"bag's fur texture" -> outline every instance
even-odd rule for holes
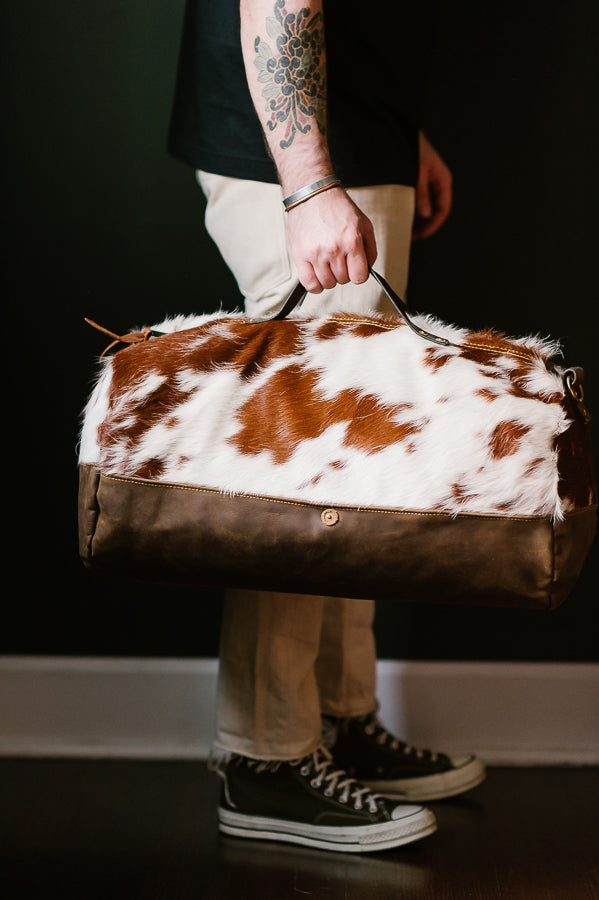
[[[152,327],[169,334],[123,349],[106,360],[84,415],[79,461],[96,465],[101,472],[216,488],[221,491],[287,498],[324,504],[508,515],[547,515],[560,520],[572,505],[560,489],[556,441],[569,427],[562,376],[550,361],[560,352],[556,344],[536,338],[509,339],[492,332],[473,333],[418,315],[415,323],[450,340],[452,346],[442,347],[423,339],[398,319],[336,315],[307,321],[296,317],[254,325],[242,314],[221,314],[171,319]]]

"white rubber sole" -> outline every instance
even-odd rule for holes
[[[400,846],[423,838],[435,832],[438,827],[432,811],[419,807],[406,807],[405,813],[398,818],[384,823],[354,827],[322,826],[265,817],[259,817],[235,812],[221,807],[218,811],[220,831],[226,834],[258,840],[267,840],[285,842],[332,851],[360,853],[373,852]]]
[[[475,757],[463,757],[452,760],[454,768],[445,772],[417,778],[386,781],[361,779],[362,783],[386,798],[407,802],[425,802],[452,797],[472,789],[481,783],[486,778],[486,771],[484,765]]]

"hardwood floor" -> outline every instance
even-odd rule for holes
[[[122,900],[302,900],[470,900],[599,900],[599,770],[592,768],[491,769],[486,783],[461,798],[432,804],[439,822],[439,832],[415,844],[371,855],[340,854],[218,836],[214,813],[219,786],[203,763],[110,761],[0,759],[0,890],[3,898],[46,900]]]

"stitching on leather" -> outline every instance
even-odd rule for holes
[[[314,318],[306,319],[286,319],[285,321],[299,324],[312,323],[316,321],[331,321],[341,324],[355,325],[359,324],[370,325],[383,330],[395,330],[403,324],[400,319],[397,324],[385,324],[373,318],[347,315],[343,317],[331,315],[318,320]],[[460,349],[480,349],[500,355],[516,357],[527,361],[536,359],[535,351],[528,351],[521,349],[515,349],[507,347],[499,347],[479,342],[467,342],[458,344],[452,342],[448,345]],[[202,328],[231,321],[230,317],[226,316],[193,328]],[[238,320],[245,324],[252,323],[246,317]]]
[[[547,521],[553,525],[549,516],[509,516],[487,513],[458,513],[410,510],[397,510],[374,507],[348,506],[332,503],[321,503],[298,501],[245,493],[229,493],[213,488],[206,488],[190,485],[184,485],[168,482],[155,482],[145,479],[100,473],[100,478],[131,484],[141,484],[148,487],[157,488],[173,488],[179,490],[219,495],[225,497],[251,499],[319,510],[330,507],[338,510],[352,512],[373,512],[399,516],[421,516],[455,518],[476,518],[495,519],[536,523],[534,522]],[[570,516],[584,512],[589,509],[598,508],[596,504],[568,514]]]
[[[533,352],[527,353],[526,351],[503,347],[504,348],[493,347],[495,346],[474,342],[468,342],[458,345],[453,345],[465,349],[471,348],[478,349],[483,349],[501,355],[510,356],[515,356],[526,360],[535,359],[535,355]]]
[[[371,325],[384,330],[395,330],[402,325],[401,320],[399,320],[397,324],[386,324],[370,318],[350,317],[343,317],[329,316],[326,320],[342,324],[349,324],[354,325],[358,324]]]

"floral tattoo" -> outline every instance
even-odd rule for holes
[[[266,18],[266,29],[269,36],[275,41],[276,51],[272,51],[268,43],[257,36],[254,47],[257,54],[255,64],[259,71],[258,80],[265,84],[262,94],[266,101],[266,108],[271,114],[266,124],[271,132],[281,125],[285,131],[280,141],[281,150],[289,148],[298,132],[303,134],[310,133],[314,121],[321,134],[325,134],[326,94],[326,81],[324,59],[324,41],[322,15],[320,10],[310,17],[310,10],[305,7],[295,13],[287,13],[284,0],[275,0],[274,15]]]

